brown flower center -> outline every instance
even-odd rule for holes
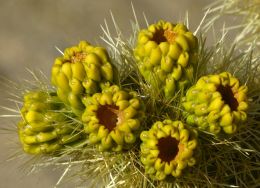
[[[174,42],[177,35],[178,34],[174,32],[168,29],[169,30],[165,30],[162,29],[158,30],[154,33],[154,34],[152,39],[150,40],[157,42],[155,43],[160,44],[162,42],[167,42],[172,43]]]
[[[116,126],[118,121],[119,107],[114,105],[100,105],[97,111],[97,118],[99,119],[99,123],[105,126],[109,131],[110,133]]]
[[[179,146],[179,141],[174,138],[170,136],[162,138],[160,138],[158,142],[157,146],[159,150],[159,156],[158,156],[162,161],[170,163],[177,155],[179,151],[178,144]]]
[[[217,90],[221,95],[223,100],[231,109],[231,111],[236,111],[238,106],[239,105],[237,100],[234,96],[233,92],[230,86],[228,84],[227,86],[219,85],[217,89]]]
[[[77,62],[81,62],[84,61],[85,57],[86,59],[87,53],[85,52],[76,52],[71,58],[71,62],[73,63]]]

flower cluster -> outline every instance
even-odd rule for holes
[[[52,155],[60,152],[68,147],[73,148],[75,144],[85,141],[81,146],[83,150],[86,145],[92,146],[101,153],[117,154],[132,151],[139,157],[139,161],[135,163],[147,176],[154,180],[164,180],[168,178],[178,178],[189,172],[184,169],[195,165],[198,160],[197,151],[203,150],[200,145],[200,131],[211,133],[217,137],[221,134],[227,136],[235,134],[247,119],[248,100],[247,95],[247,86],[239,82],[238,78],[228,72],[224,72],[217,74],[204,75],[197,80],[195,73],[198,62],[198,52],[199,46],[197,37],[182,23],[174,24],[162,20],[140,31],[137,38],[136,46],[132,50],[136,68],[132,71],[141,76],[141,82],[162,96],[161,101],[155,101],[164,108],[175,104],[176,100],[180,101],[179,116],[173,116],[174,108],[168,113],[162,110],[163,114],[149,114],[151,106],[148,101],[151,95],[142,91],[139,83],[128,83],[126,78],[123,85],[117,78],[121,67],[113,64],[105,48],[93,46],[86,41],[82,41],[76,46],[68,48],[64,51],[63,56],[56,59],[52,68],[51,82],[55,89],[54,91],[29,91],[24,96],[24,102],[21,111],[22,120],[18,124],[19,135],[24,151],[30,154],[37,154]],[[76,119],[78,123],[72,123]]]

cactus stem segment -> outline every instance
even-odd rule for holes
[[[170,163],[177,155],[179,151],[178,144],[179,146],[179,141],[174,138],[170,136],[167,137],[159,138],[157,146],[159,150],[159,156],[158,156],[162,161]]]
[[[100,124],[104,125],[109,131],[110,133],[115,128],[119,120],[119,107],[114,105],[100,105],[97,111],[97,117],[99,120]]]
[[[221,95],[224,102],[229,105],[229,106],[232,111],[236,111],[239,104],[238,103],[237,99],[235,98],[231,88],[229,85],[223,86],[224,85],[219,85],[217,88],[217,90]]]

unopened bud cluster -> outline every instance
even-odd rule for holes
[[[114,85],[105,89],[100,93],[95,93],[92,97],[88,97],[83,100],[86,108],[82,116],[82,121],[84,125],[84,130],[89,136],[89,142],[92,144],[97,144],[100,151],[109,150],[117,151],[121,151],[128,148],[135,143],[139,136],[142,120],[144,116],[144,106],[141,100],[137,97],[137,93],[133,91],[129,92],[121,89],[118,86]]]
[[[182,104],[184,108],[187,113],[187,123],[196,126],[200,129],[208,131],[214,134],[218,134],[222,130],[226,133],[230,134],[235,133],[237,129],[240,124],[246,121],[247,117],[246,109],[248,109],[247,96],[247,86],[243,85],[240,85],[239,80],[227,72],[222,72],[224,73],[213,75],[209,75],[201,77],[194,86],[193,86],[187,91],[186,95],[183,99]]]
[[[52,153],[59,149],[72,145],[80,141],[85,137],[81,130],[82,129],[78,124],[78,127],[71,125],[71,120],[61,111],[65,110],[65,106],[63,104],[55,94],[41,91],[32,91],[25,94],[24,99],[24,104],[21,110],[22,120],[18,124],[18,129],[20,140],[23,146],[24,151],[31,154],[43,154]]]
[[[176,24],[176,25],[169,22],[159,21],[158,23],[150,25],[147,29],[141,30],[138,36],[137,46],[134,50],[134,54],[136,58],[140,72],[148,83],[152,85],[156,89],[162,90],[162,92],[166,98],[170,98],[174,96],[175,92],[188,86],[193,78],[193,67],[196,62],[197,39],[186,27],[186,26],[180,23]]]
[[[78,45],[65,49],[63,56],[56,58],[52,68],[51,81],[57,91],[30,91],[25,94],[21,114],[22,118],[18,125],[18,132],[24,151],[30,154],[54,154],[83,142],[80,146],[84,148],[86,144],[96,146],[99,151],[106,152],[122,152],[140,144],[140,160],[144,167],[145,173],[155,180],[163,180],[170,176],[179,177],[187,166],[195,166],[198,137],[194,127],[215,134],[225,133],[231,134],[236,132],[240,125],[246,121],[248,105],[247,94],[247,87],[239,82],[237,78],[227,72],[213,75],[207,75],[200,78],[195,85],[191,86],[194,79],[194,70],[198,60],[197,56],[198,44],[197,38],[182,23],[174,24],[164,21],[160,21],[139,32],[136,46],[133,50],[137,69],[148,86],[155,91],[167,101],[172,101],[176,98],[182,99],[178,108],[183,113],[179,113],[182,119],[170,119],[163,120],[163,116],[171,114],[149,114],[149,108],[146,104],[150,97],[150,93],[140,93],[142,86],[138,84],[125,88],[118,85],[115,81],[116,67],[112,64],[105,48],[92,46],[87,41],[81,41]],[[162,107],[167,109],[171,102]],[[159,117],[154,122],[154,117]],[[144,122],[145,117],[149,122]]]
[[[193,166],[196,162],[194,156],[193,158],[194,151],[197,146],[197,142],[196,133],[189,129],[180,121],[172,121],[168,119],[167,120],[155,122],[152,126],[150,130],[142,132],[140,137],[142,141],[141,148],[141,161],[144,165],[146,173],[150,175],[153,179],[162,180],[166,178],[169,175],[176,177],[180,177],[182,170],[188,166]]]

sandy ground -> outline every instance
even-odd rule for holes
[[[110,13],[111,9],[118,23],[122,30],[126,35],[130,33],[131,29],[129,19],[134,19],[131,7],[131,1],[125,0],[75,0],[71,1],[67,0],[0,0],[0,76],[16,81],[28,78],[28,73],[25,68],[36,69],[41,69],[48,77],[50,74],[50,69],[55,58],[60,53],[54,48],[56,46],[63,50],[66,47],[77,43],[81,40],[87,40],[93,44],[101,43],[99,37],[102,33],[99,25],[104,23],[104,18],[111,24]],[[14,131],[14,134],[0,134],[0,188],[15,188],[13,187],[39,188],[54,187],[60,176],[63,171],[58,170],[46,169],[36,174],[26,176],[26,172],[21,164],[26,159],[16,159],[11,161],[7,161],[8,157],[16,151],[19,146],[17,143],[17,136]],[[187,10],[189,12],[190,22],[190,29],[194,31],[203,16],[203,7],[214,0],[184,0],[180,1],[174,0],[132,0],[138,17],[142,25],[145,26],[142,15],[144,11],[150,23],[163,19],[173,22],[181,21],[184,17]],[[11,104],[6,101],[6,88],[0,85],[0,106],[10,106]],[[1,128],[6,127],[15,127],[16,121],[11,121],[7,119],[1,118],[0,123]],[[71,183],[64,183],[58,187],[76,187]],[[0,110],[0,114],[5,114],[4,110]]]

